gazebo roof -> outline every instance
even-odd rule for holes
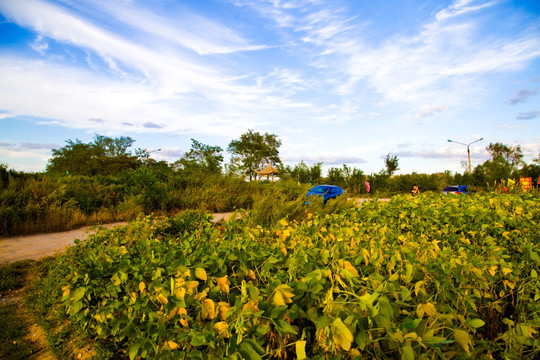
[[[259,170],[254,170],[257,174],[262,175],[271,175],[278,174],[279,172],[279,171],[269,164],[269,165],[262,170],[258,171]]]

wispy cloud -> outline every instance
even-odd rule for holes
[[[540,117],[540,111],[530,111],[532,112],[519,113],[519,115],[515,118],[518,120],[531,120]]]
[[[420,110],[420,111],[417,115],[418,118],[422,118],[432,116],[438,113],[442,112],[448,108],[444,105],[436,105],[432,106],[423,106]]]
[[[499,129],[517,129],[526,128],[526,126],[522,125],[501,125],[496,127]]]
[[[332,165],[355,164],[361,164],[366,162],[366,160],[362,158],[349,156],[329,155],[308,155],[304,156],[283,156],[282,159],[283,162],[296,164],[302,161],[308,165],[312,165],[320,162],[326,165]]]
[[[48,49],[48,44],[45,40],[44,42],[43,36],[39,35],[38,35],[32,44],[30,45],[32,49],[41,54],[42,55],[44,55],[46,50]]]
[[[523,89],[521,89],[517,91],[517,92],[513,97],[508,99],[506,102],[508,104],[513,105],[526,102],[528,98],[532,96],[537,94],[537,91],[533,90]]]
[[[337,2],[328,3],[315,0],[299,11],[297,7],[305,2],[270,1],[254,3],[236,0],[235,3],[257,8],[262,15],[272,19],[278,26],[288,28],[297,33],[302,33],[304,42],[316,47],[302,47],[312,66],[327,70],[327,85],[332,85],[331,79],[335,80],[334,91],[340,94],[356,94],[366,83],[388,100],[409,103],[416,107],[419,117],[435,114],[424,108],[434,109],[469,103],[489,85],[481,81],[483,75],[496,71],[505,71],[523,68],[530,61],[540,57],[540,39],[534,31],[523,30],[520,35],[479,41],[480,17],[472,18],[498,5],[499,1],[457,1],[436,13],[431,20],[425,23],[421,32],[409,36],[397,35],[386,39],[380,43],[369,44],[369,23],[350,17]],[[296,42],[288,42],[292,48],[300,45]]]

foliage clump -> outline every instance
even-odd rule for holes
[[[247,211],[238,219],[215,225],[194,212],[172,219],[142,218],[123,228],[105,230],[74,246],[55,260],[53,275],[55,288],[52,310],[69,321],[117,358],[259,359],[264,358],[288,359],[419,358],[536,358],[540,353],[538,334],[540,329],[539,228],[540,207],[537,197],[526,195],[447,197],[440,195],[399,196],[386,203],[373,201],[358,207],[327,213],[306,211],[305,215],[261,224]],[[194,219],[192,228],[185,219]]]

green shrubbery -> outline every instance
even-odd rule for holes
[[[346,190],[346,197],[390,197],[397,194],[409,194],[414,184],[418,185],[421,192],[439,192],[448,184],[467,184],[479,192],[497,190],[500,182],[486,183],[485,173],[478,171],[466,175],[445,173],[431,174],[410,174],[389,176],[384,173],[365,175],[360,170],[353,168],[332,168],[327,178],[321,178],[321,163],[309,168],[303,163],[293,169],[289,167],[280,167],[282,178],[276,182],[260,181],[247,181],[236,174],[225,175],[190,163],[180,168],[165,163],[148,160],[144,163],[132,158],[129,166],[119,167],[117,174],[109,170],[94,175],[61,172],[61,167],[52,166],[48,173],[27,173],[8,170],[6,166],[0,164],[0,236],[65,230],[83,225],[134,219],[139,215],[152,213],[171,214],[187,209],[221,212],[254,209],[262,216],[261,223],[266,223],[272,217],[278,218],[292,216],[301,208],[301,198],[313,184],[327,183],[340,186]],[[527,169],[534,176],[537,165],[530,165]],[[371,184],[371,193],[366,192],[365,181]]]
[[[328,211],[328,207],[300,208],[293,191],[277,200],[292,214],[288,219],[278,219],[280,210],[273,207],[271,199],[261,199],[266,205],[255,203],[252,211],[243,212],[239,219],[213,225],[203,213],[190,211],[171,219],[140,218],[124,227],[103,231],[76,245],[47,265],[48,271],[36,292],[37,306],[44,302],[48,305],[47,318],[70,329],[72,337],[83,338],[97,358],[230,359],[324,359],[397,358],[408,359],[483,358],[534,359],[540,354],[540,328],[539,229],[537,225],[540,212],[538,197],[529,195],[499,195],[451,197],[441,195],[397,196],[389,202],[372,201],[358,207],[317,214],[311,211]],[[338,208],[344,199],[326,204]]]

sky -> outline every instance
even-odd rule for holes
[[[387,153],[399,159],[399,173],[465,172],[468,143],[473,167],[490,158],[485,148],[491,143],[520,146],[528,164],[540,154],[540,0],[423,0],[87,0],[0,0],[0,162],[17,171],[43,172],[54,150],[66,145],[65,140],[92,142],[95,134],[113,137],[128,136],[136,140],[131,150],[147,149],[155,160],[176,161],[191,148],[192,140],[224,149],[225,163],[229,160],[228,144],[250,130],[277,135],[282,144],[278,152],[284,165],[323,163],[323,169],[348,165],[369,174],[382,171]]]

